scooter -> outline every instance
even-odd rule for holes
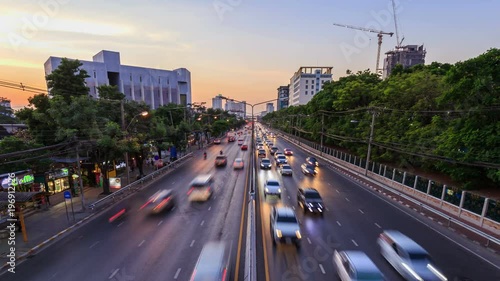
[[[207,153],[204,153],[204,160],[208,159],[207,158]]]

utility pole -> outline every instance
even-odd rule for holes
[[[320,156],[322,156],[323,152],[323,140],[324,124],[324,115],[322,112],[321,128],[321,139],[320,146],[321,150],[320,152]]]
[[[122,99],[120,103],[121,117],[122,125],[122,129],[124,133],[124,134],[128,134],[126,130],[125,114],[124,107],[124,100]],[[128,152],[125,152],[124,154],[124,158],[126,166],[126,173],[127,181],[127,185],[130,184],[130,176],[129,157]]]
[[[365,167],[365,171],[364,175],[367,176],[367,173],[369,168],[369,164],[371,152],[371,144],[373,140],[374,129],[375,119],[375,114],[376,114],[375,110],[372,110],[372,119],[370,129],[370,134],[368,142],[368,147],[366,163]]]
[[[80,160],[79,157],[79,148],[80,142],[78,142],[76,152],[77,168],[79,180],[79,184],[81,197],[82,211],[86,210],[85,209],[85,205],[84,194],[82,177]]]

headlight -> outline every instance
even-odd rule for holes
[[[309,206],[312,207],[313,207],[313,204],[312,203],[308,203]]]
[[[295,233],[297,238],[300,239],[301,239],[301,234],[299,230],[298,229]]]
[[[277,229],[276,230],[276,236],[279,238],[283,237],[282,236],[282,234],[281,230]]]
[[[269,189],[267,188],[264,189],[266,190],[264,191],[269,192]]]
[[[281,189],[279,187],[277,191],[279,192],[277,193],[281,193]]]

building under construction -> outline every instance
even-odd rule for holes
[[[423,45],[405,45],[407,46],[402,46],[390,51],[385,53],[387,57],[384,59],[383,76],[384,79],[388,77],[391,73],[394,68],[397,64],[401,64],[404,68],[408,68],[412,66],[425,63],[425,59],[426,51]]]

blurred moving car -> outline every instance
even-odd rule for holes
[[[323,201],[318,191],[314,188],[298,188],[297,195],[297,199],[298,205],[302,207],[304,212],[317,213],[321,214],[323,217],[324,207]]]
[[[381,251],[382,256],[398,271],[401,276],[407,280],[423,281],[421,280],[431,281],[438,280],[443,281],[447,279],[433,264],[429,255],[426,250],[410,238],[398,231],[392,230],[385,230],[379,237],[377,241]]]
[[[218,155],[217,157],[216,155],[215,163],[215,167],[225,167],[227,164],[227,157],[223,155]]]
[[[305,175],[309,175],[313,176],[317,174],[316,166],[306,163],[305,163],[301,165],[301,169],[302,171]]]
[[[339,251],[335,250],[333,259],[335,268],[338,275],[342,281],[384,281],[385,279],[382,273],[368,256],[364,252],[360,251]]]
[[[190,281],[205,281],[210,280],[225,281],[229,280],[231,272],[230,264],[231,248],[225,242],[219,241],[210,241],[204,245],[191,276]]]
[[[270,217],[270,222],[271,236],[273,244],[274,245],[279,242],[279,243],[294,244],[298,248],[300,247],[301,237],[300,229],[298,221],[292,209],[288,207],[273,207]]]
[[[265,150],[263,149],[259,149],[258,152],[258,157],[261,158],[265,158],[267,155]]]
[[[243,146],[244,139],[240,138],[240,140],[239,138],[237,144],[241,146],[242,144]]]
[[[197,201],[207,201],[211,196],[213,192],[213,190],[211,186],[213,182],[213,176],[209,174],[204,174],[206,175],[200,175],[195,178],[191,183],[190,188],[187,194],[188,196],[188,200],[192,202]]]
[[[263,169],[270,169],[272,168],[272,164],[270,160],[271,159],[266,158],[262,158],[264,159],[261,159],[260,164],[260,168]]]
[[[286,156],[282,155],[278,155],[280,156],[276,157],[276,163],[279,167],[279,165],[287,164],[288,162]]]
[[[284,151],[283,149],[284,155],[288,156],[292,156],[293,155],[293,151],[289,148],[285,148]]]
[[[243,169],[244,167],[244,162],[242,158],[236,158],[233,163],[233,169]]]
[[[286,175],[292,176],[293,172],[293,171],[290,165],[286,164],[279,166],[278,171],[281,175],[285,176]]]
[[[242,144],[241,149],[242,150],[248,150],[248,145],[246,144]]]
[[[278,147],[274,146],[272,146],[270,150],[270,154],[273,155],[277,152],[279,151]]]
[[[275,195],[279,198],[281,198],[281,189],[280,184],[277,180],[271,179],[269,179],[265,182],[264,187],[264,194],[265,198],[269,195]]]
[[[319,166],[319,163],[315,157],[307,157],[306,159],[306,163],[311,164],[309,165],[313,165],[317,167]]]
[[[172,210],[176,203],[175,196],[172,190],[167,189],[163,189],[158,191],[150,197],[146,203],[140,207],[140,210],[145,209],[151,214],[158,214],[168,210]]]
[[[213,143],[216,144],[221,144],[221,140],[219,138],[215,138],[217,139],[214,139]]]

